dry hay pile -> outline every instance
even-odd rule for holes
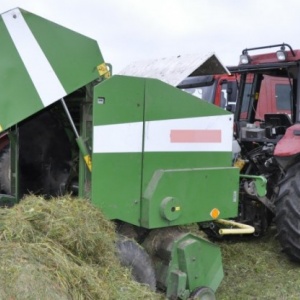
[[[113,223],[105,219],[99,209],[95,208],[85,200],[66,198],[59,198],[47,201],[40,197],[29,196],[10,209],[0,209],[0,253],[1,257],[0,272],[0,299],[110,299],[162,299],[159,295],[152,292],[146,287],[132,280],[129,270],[122,268],[115,254],[115,245],[116,235]]]

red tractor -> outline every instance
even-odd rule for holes
[[[256,234],[261,234],[267,229],[269,224],[274,220],[277,228],[279,240],[284,251],[291,259],[300,261],[300,116],[300,50],[293,50],[290,45],[284,43],[275,45],[244,49],[241,56],[239,66],[227,67],[232,74],[236,74],[240,77],[237,100],[234,115],[235,137],[240,147],[234,158],[234,164],[240,167],[242,175],[264,175],[267,179],[267,194],[263,197],[257,196],[251,182],[241,179],[239,221],[252,224],[256,229]],[[279,109],[261,110],[261,102],[267,104],[274,103]],[[277,50],[267,53],[252,55],[253,51],[264,51],[269,48]],[[270,87],[266,89],[268,82],[276,82],[274,89]],[[269,98],[264,98],[267,91]]]

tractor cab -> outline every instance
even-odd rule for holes
[[[275,147],[285,134],[287,130],[292,124],[299,123],[299,106],[300,96],[297,91],[298,87],[300,51],[294,50],[287,44],[281,44],[277,45],[245,49],[242,52],[238,67],[229,67],[230,72],[240,74],[239,90],[234,119],[235,125],[235,134],[237,139],[243,143],[244,148],[249,151],[255,148],[259,145],[271,145]],[[276,162],[283,170],[294,162],[292,160],[286,159],[282,152],[282,142],[280,146],[276,147]],[[278,48],[275,51],[268,53],[249,56],[250,51],[256,51],[268,48]]]
[[[242,134],[244,125],[251,124],[261,125],[264,129],[264,125],[285,126],[277,119],[270,118],[269,113],[285,115],[281,118],[289,118],[293,124],[297,121],[296,105],[297,101],[297,93],[293,86],[297,87],[297,80],[299,71],[297,59],[300,60],[300,52],[291,50],[285,51],[286,44],[282,44],[279,52],[249,56],[250,50],[256,50],[266,48],[275,47],[279,45],[264,47],[244,49],[240,59],[240,64],[236,67],[229,67],[231,73],[240,73],[240,85],[238,99],[236,107],[235,120],[239,130],[236,133],[239,138],[251,138],[256,136],[250,133],[245,136]],[[277,132],[275,128],[271,132],[268,131],[260,135],[270,139],[275,138],[279,138],[282,134],[282,130]],[[268,87],[262,92],[262,85],[268,81]],[[269,101],[259,101],[264,97],[268,97]]]

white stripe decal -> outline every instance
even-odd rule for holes
[[[18,52],[36,89],[44,105],[47,106],[66,95],[66,92],[50,64],[23,17],[19,9],[14,9],[2,14],[3,20]]]
[[[156,121],[147,121],[145,127],[145,139],[144,152],[201,152],[208,151],[217,152],[232,151],[233,127],[233,120],[232,116],[224,115],[219,116],[213,116],[189,118],[175,119]]]
[[[143,123],[141,122],[134,123],[130,123],[96,126],[94,127],[93,138],[93,153],[122,153],[124,152],[129,153],[142,152],[142,145]]]
[[[232,152],[233,128],[233,121],[231,116],[226,115],[224,116],[201,117],[153,121],[145,122],[144,152],[148,152]],[[94,126],[94,140],[93,153],[137,153],[142,151],[143,122],[136,122],[134,123],[129,123],[109,125]]]

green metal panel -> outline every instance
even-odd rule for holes
[[[171,169],[187,169],[198,168],[229,167],[233,155],[229,152],[154,152],[147,152],[143,154],[144,162],[143,185],[144,191],[156,170],[164,169],[162,170]]]
[[[146,102],[145,121],[156,120],[173,119],[182,118],[188,118],[202,116],[229,115],[231,117],[231,113],[214,105],[212,105],[191,95],[156,79],[147,79],[145,90]]]
[[[178,269],[187,275],[186,287],[191,293],[196,287],[207,286],[216,291],[222,280],[224,275],[223,273],[221,253],[219,247],[205,240],[190,234],[186,234],[174,242],[172,250],[172,254],[169,267],[169,277],[167,277],[168,285],[171,284],[170,280],[172,280],[171,275],[173,271]],[[167,295],[170,293],[167,289]]]
[[[126,123],[142,122],[144,117],[144,105],[145,83],[145,79],[134,77],[128,77],[115,75],[98,85],[94,93],[94,112],[93,119],[94,125],[102,125]],[[102,97],[104,101],[103,106],[101,101]]]
[[[213,220],[211,214],[214,209],[218,209],[220,213],[219,218],[228,218],[237,216],[238,204],[239,170],[236,168],[214,168],[167,170],[157,170],[154,174],[145,191],[142,206],[141,223],[143,227],[150,228],[156,228],[193,223],[202,221]]]
[[[97,67],[103,60],[96,41],[21,9],[17,8],[1,14],[0,22],[0,86],[1,90],[0,101],[0,131],[8,128],[56,101],[99,77]]]
[[[92,202],[101,209],[108,219],[118,219],[136,225],[140,225],[139,221],[140,215],[140,193],[141,171],[141,154],[133,154],[94,154],[92,158],[93,163],[92,180]]]
[[[95,87],[94,96],[93,121],[94,122],[93,145],[92,199],[95,204],[99,206],[110,219],[118,219],[148,228],[157,228],[166,226],[211,220],[210,212],[215,208],[219,209],[222,218],[235,217],[237,213],[237,197],[239,169],[231,167],[232,127],[232,116],[227,112],[157,80],[120,76],[114,76]],[[172,141],[172,127],[180,128],[188,123],[190,129],[212,127],[212,132],[217,131],[221,134],[216,144],[214,141],[200,142],[177,143]]]
[[[166,126],[170,133],[174,129],[179,129],[194,117],[198,117],[189,128],[217,128],[226,132],[214,146],[213,140],[208,140],[206,147],[197,151],[192,147],[198,143],[191,141],[186,143],[173,143],[169,141],[161,152],[155,145],[156,152],[147,151],[147,141],[152,129],[145,128],[145,151],[143,157],[143,195],[141,215],[141,225],[148,228],[156,228],[204,221],[213,219],[209,214],[215,207],[221,212],[220,218],[236,217],[238,206],[239,170],[231,167],[232,161],[232,115],[217,107],[170,86],[157,80],[148,79],[146,83],[145,120],[149,121],[149,126],[157,120],[172,119],[178,120],[172,123],[160,122],[157,130],[153,129],[153,135],[158,135]],[[161,143],[165,141],[153,139],[149,143]],[[166,199],[170,199],[167,206]],[[166,135],[165,139],[171,138]],[[176,147],[180,144],[181,148]],[[219,124],[211,124],[215,122]]]
[[[0,21],[0,40],[1,44],[0,51],[0,91],[1,89],[0,98],[0,126],[4,129],[8,128],[15,124],[24,118],[43,108],[43,105],[39,98],[37,91],[33,87],[32,82],[26,70],[23,66],[23,63],[14,46],[1,18]]]
[[[196,289],[204,286],[209,287],[215,292],[218,288],[224,276],[221,253],[220,248],[216,245],[198,236],[188,233],[179,232],[176,228],[172,227],[168,229],[152,231],[153,234],[150,239],[144,242],[143,246],[154,255],[154,264],[158,287],[165,291],[168,299],[189,299],[190,294]]]
[[[94,204],[101,208],[107,217],[111,219],[119,219],[139,226],[140,210],[141,184],[142,166],[142,130],[133,137],[141,151],[132,152],[126,148],[131,145],[124,145],[128,133],[126,126],[119,128],[120,132],[113,135],[109,128],[114,131],[114,127],[109,127],[105,134],[105,139],[96,135],[97,127],[106,130],[106,126],[118,124],[126,124],[130,122],[129,126],[142,122],[144,111],[144,79],[123,77],[115,76],[96,86],[94,90],[94,107],[93,111],[94,133],[94,149],[92,159],[93,164],[92,179],[92,200]],[[111,138],[111,139],[117,139],[111,142],[118,148],[106,149],[100,148]],[[100,143],[98,151],[96,143]]]
[[[103,58],[96,40],[90,38],[52,22],[31,13],[23,11],[23,15],[27,23],[52,66],[67,93],[68,94],[91,82],[99,77],[97,67],[104,62]]]

